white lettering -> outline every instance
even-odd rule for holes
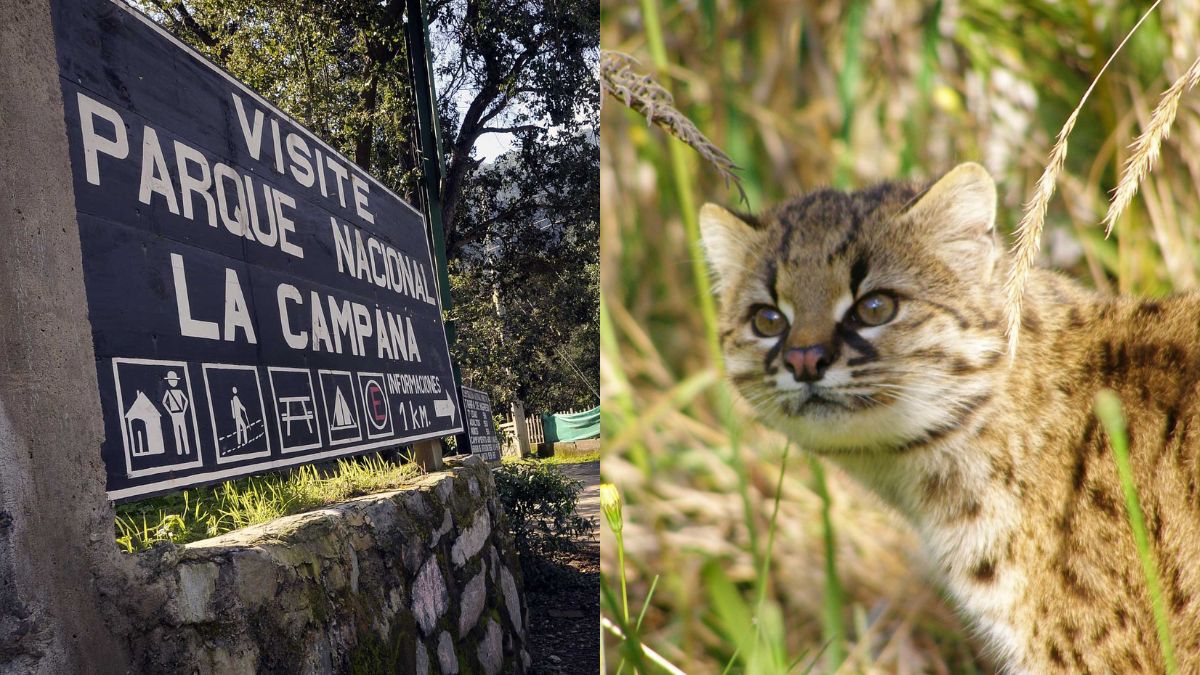
[[[257,342],[250,315],[238,277],[235,271],[227,268],[225,287],[224,340],[228,342],[236,341],[236,331],[239,327],[243,329],[250,344],[256,344]]]
[[[326,156],[326,162],[328,167],[335,175],[337,179],[337,186],[340,205],[345,209],[346,205],[344,182],[348,177],[347,170],[339,164]]]
[[[174,146],[179,177],[180,194],[183,205],[183,216],[189,219],[194,219],[192,195],[198,195],[203,199],[207,209],[209,226],[217,227],[216,207],[213,197],[208,192],[212,185],[212,175],[207,160],[199,151],[179,141],[175,141]],[[191,175],[188,170],[188,162],[200,167],[201,171],[198,178]]]
[[[367,210],[367,204],[369,189],[369,185],[357,175],[352,175],[351,180],[356,210],[357,214],[369,223],[374,223],[374,218],[372,213]]]
[[[412,260],[383,241],[370,236],[364,237],[362,231],[347,224],[339,224],[336,219],[331,217],[331,227],[334,239],[337,268],[340,273],[359,279],[433,305],[438,301],[433,297],[424,266]]]
[[[99,152],[118,159],[123,159],[128,156],[129,150],[127,134],[124,121],[116,111],[81,93],[77,94],[83,143],[86,175],[88,182],[94,185],[100,185],[98,158]],[[96,132],[94,119],[96,116],[107,121],[114,127],[114,139],[109,139],[101,136]]]
[[[396,358],[392,345],[393,337],[389,335],[387,319],[385,320],[383,312],[378,308],[375,309],[375,321],[377,328],[377,358],[387,358],[394,361]],[[388,318],[393,317],[389,313]]]
[[[216,322],[196,320],[192,318],[187,288],[184,263],[181,254],[170,253],[181,335],[188,337],[194,337],[215,340],[219,340],[219,328]]]
[[[368,309],[360,303],[351,303],[354,316],[354,321],[356,333],[355,355],[362,356],[366,355],[365,344],[365,340],[372,335],[372,330],[371,315]]]
[[[286,143],[287,151],[292,163],[290,171],[295,180],[305,187],[312,187],[316,179],[310,159],[310,149],[302,137],[294,133],[288,133]]]
[[[324,349],[326,352],[333,353],[334,349],[322,306],[319,297],[315,291],[310,293],[310,309],[312,316],[312,321],[313,351],[321,351],[320,345],[324,343]],[[340,354],[340,342],[338,352]]]
[[[370,271],[370,265],[362,237],[361,230],[355,228],[355,245],[357,264],[354,277],[363,280],[371,280]]]
[[[267,214],[267,222],[270,228],[265,231],[259,228],[260,220],[256,217],[253,219],[252,224],[256,238],[266,246],[273,247],[278,240],[278,231],[276,225],[276,221],[273,192],[268,184],[262,184],[264,208]],[[246,181],[249,182],[249,176]]]
[[[400,279],[398,273],[400,263],[398,251],[388,246],[385,251],[386,257],[385,266],[387,277],[388,287],[397,293],[401,293],[402,289],[399,284]]]
[[[405,317],[405,324],[408,341],[408,348],[409,360],[418,362],[422,361],[419,349],[412,326],[411,318]]]
[[[288,240],[288,233],[295,233],[295,223],[283,213],[284,206],[294,209],[296,204],[293,198],[278,190],[274,190],[274,212],[279,234],[279,244],[282,251],[300,259],[304,257],[303,249],[295,244]]]
[[[277,300],[284,340],[290,348],[300,350],[307,348],[308,344],[308,335],[307,331],[292,332],[287,305],[289,300],[295,303],[302,303],[302,297],[294,285],[286,284],[280,284],[277,289]]]
[[[354,257],[353,246],[349,232],[349,226],[340,227],[335,218],[331,217],[331,226],[334,237],[336,253],[337,268],[340,273],[349,274],[354,277]]]
[[[291,306],[303,307],[304,300],[300,291],[290,284],[280,284],[277,288],[277,300],[283,337],[288,346],[294,349],[311,348],[314,352],[349,353],[358,356],[368,356],[368,340],[375,337],[376,357],[392,360],[422,360],[411,319],[387,311],[378,307],[372,309],[360,303],[331,296],[319,296],[316,291],[309,292],[309,309],[311,313],[311,333],[296,330],[291,320]]]
[[[253,128],[248,121],[241,98],[234,92],[232,96],[236,107],[241,128],[250,156],[258,161],[261,151],[263,124],[263,113],[255,107],[254,114]]]
[[[367,242],[371,275],[372,279],[376,285],[387,288],[387,275],[379,272],[376,263],[376,258],[374,254],[378,253],[379,257],[383,259],[383,265],[386,266],[386,256],[382,244],[372,237]]]
[[[342,338],[344,334],[351,344],[351,348],[356,356],[362,355],[357,351],[358,346],[354,334],[354,323],[353,312],[350,301],[343,301],[340,306],[337,300],[329,295],[328,302],[330,320],[333,327],[334,351],[339,354],[343,354],[342,343]]]
[[[393,348],[397,355],[407,361],[409,358],[407,347],[407,343],[402,329],[403,325],[403,320],[401,317],[399,325],[397,325],[397,317],[389,313],[387,318],[393,343]]]
[[[151,200],[151,193],[157,193],[166,199],[168,209],[175,215],[179,215],[179,206],[175,194],[175,190],[158,138],[157,134],[153,128],[146,127],[143,142],[142,167],[139,194],[139,202],[150,206]]]
[[[274,147],[275,165],[276,171],[281,174],[285,173],[283,161],[283,154],[281,146],[280,130],[277,119],[272,118],[271,121],[272,134]]]
[[[314,149],[316,171],[321,193],[323,197],[328,197],[323,159],[323,156],[319,148]]]
[[[245,194],[239,174],[232,168],[223,163],[218,163],[213,168],[214,185],[218,207],[218,212],[225,227],[231,234],[253,239],[250,229],[244,221],[246,217],[246,201]],[[232,182],[237,203],[231,214],[228,201],[227,182]]]

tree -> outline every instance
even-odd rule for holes
[[[547,127],[571,128],[584,125],[598,128],[598,92],[597,77],[599,4],[592,0],[454,0],[441,11],[440,46],[451,49],[439,59],[444,118],[460,121],[447,150],[449,156],[443,191],[443,207],[448,245],[452,258],[466,245],[486,238],[488,231],[463,227],[459,221],[460,203],[470,178],[479,165],[471,151],[484,134],[511,133],[521,136],[522,148],[545,147]]]
[[[361,0],[336,0],[321,3],[284,0],[136,0],[143,9],[205,55],[260,92],[408,200],[413,200],[417,183],[413,101],[403,37],[403,0],[376,2]]]
[[[489,233],[485,241],[464,246],[451,271],[457,305],[454,312],[461,332],[474,338],[457,346],[455,355],[466,376],[490,383],[496,404],[520,398],[533,408],[546,411],[591,407],[598,403],[599,323],[599,214],[597,138],[592,131],[562,135],[540,144],[528,143],[479,170],[466,192],[466,205],[461,214],[463,228]]]
[[[325,2],[278,0],[136,0],[141,7],[197,49],[269,98],[408,199],[415,195],[418,150],[407,56],[404,45],[404,0],[332,0]],[[593,0],[434,0],[427,5],[440,87],[439,112],[448,141],[443,192],[443,213],[450,258],[466,244],[483,238],[486,233],[459,231],[456,218],[463,192],[480,163],[472,154],[479,139],[488,134],[517,134],[524,138],[540,138],[547,127],[598,124],[598,91],[595,70],[598,57],[599,7]]]
[[[598,4],[591,0],[433,0],[427,2],[434,64],[439,81],[439,116],[446,141],[442,193],[447,252],[455,276],[452,291],[460,337],[455,356],[471,379],[494,390],[496,407],[518,395],[544,410],[589,404],[589,385],[598,388],[598,150],[594,132],[577,131],[598,128]],[[408,200],[417,201],[420,168],[413,93],[404,38],[405,0],[135,0],[142,8],[198,50],[260,92]],[[512,134],[517,147],[503,159],[486,166],[473,155],[477,142],[487,134]],[[501,325],[508,342],[498,345]]]

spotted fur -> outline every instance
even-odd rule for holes
[[[755,218],[741,217],[709,204],[701,212],[703,237],[718,289],[722,340],[730,379],[763,421],[863,482],[904,515],[918,532],[938,578],[1001,666],[1010,672],[1160,672],[1165,668],[1109,442],[1091,411],[1097,390],[1113,388],[1126,404],[1136,479],[1169,610],[1181,672],[1200,671],[1200,296],[1183,295],[1152,302],[1098,295],[1051,271],[1034,271],[1025,305],[1021,343],[1011,362],[1004,350],[1001,285],[1009,264],[993,232],[996,187],[980,166],[965,163],[931,185],[896,182],[848,193],[824,189],[784,203]],[[787,350],[818,344],[836,347],[837,359],[817,382],[801,382],[784,363]],[[867,328],[850,316],[856,300],[879,290],[892,294],[900,305],[893,321]],[[750,326],[751,307],[774,306],[786,315],[790,327],[778,337],[759,337]]]

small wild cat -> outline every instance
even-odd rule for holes
[[[1009,263],[993,232],[997,192],[991,178],[979,164],[963,164],[929,186],[892,182],[852,193],[823,189],[782,204],[758,217],[740,217],[711,204],[701,210],[703,240],[718,286],[722,343],[731,380],[767,424],[842,468],[875,491],[915,527],[945,589],[1008,672],[1164,672],[1150,601],[1127,517],[1113,454],[1093,412],[1094,395],[1104,386],[1117,391],[1126,409],[1135,477],[1157,561],[1181,673],[1200,673],[1200,295],[1151,301],[1100,295],[1052,272],[1034,271],[1028,286],[1019,347],[1010,364],[1002,322],[1003,286]]]

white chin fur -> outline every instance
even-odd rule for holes
[[[806,450],[819,453],[880,450],[898,447],[925,436],[929,430],[941,427],[953,419],[949,410],[934,403],[939,397],[935,394],[924,398],[908,398],[861,410],[841,410],[834,408],[823,408],[793,416],[779,408],[764,417],[764,422],[782,432]]]

